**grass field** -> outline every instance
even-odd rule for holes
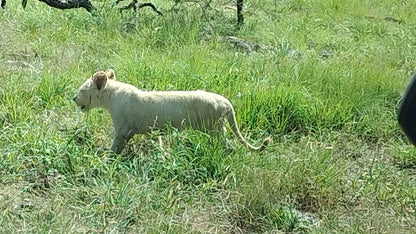
[[[82,233],[86,232],[125,233],[261,233],[265,232],[328,233],[416,233],[416,151],[399,128],[396,118],[396,104],[406,87],[416,67],[416,2],[400,0],[245,0],[245,25],[237,28],[234,1],[214,0],[207,9],[202,3],[185,3],[174,6],[174,1],[152,1],[165,15],[159,16],[149,9],[143,8],[138,17],[131,11],[120,12],[112,7],[113,1],[93,1],[98,10],[91,14],[82,9],[60,11],[38,1],[29,1],[24,11],[18,1],[9,1],[6,9],[0,11],[0,233]],[[273,136],[273,143],[263,153],[253,153],[241,146],[231,133],[226,133],[230,144],[225,147],[222,141],[191,129],[180,133],[171,128],[164,138],[166,145],[163,149],[153,138],[135,136],[121,155],[113,156],[108,153],[113,131],[109,114],[101,109],[95,109],[84,115],[71,100],[77,88],[96,71],[114,68],[118,80],[132,84],[144,90],[187,90],[202,89],[222,94],[233,102],[242,133],[255,145],[267,136]],[[234,36],[259,46],[249,51],[229,43],[226,36]]]

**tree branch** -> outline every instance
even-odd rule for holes
[[[140,5],[139,3],[138,10],[144,7],[148,7],[147,6],[152,8],[153,10],[154,11],[160,15],[163,16],[163,14],[158,10],[157,9],[152,3],[141,3]]]
[[[64,10],[65,9],[79,8],[83,8],[90,12],[95,8],[89,0],[37,0],[43,2],[52,7]],[[151,3],[138,3],[138,0],[134,0],[128,5],[123,7],[119,7],[120,11],[129,9],[133,8],[136,13],[143,7],[151,7],[153,11],[162,16],[164,15]],[[244,24],[244,19],[242,11],[243,11],[243,6],[244,0],[237,0],[237,17],[238,25]],[[0,0],[0,7],[4,9],[6,5],[6,0]],[[22,0],[22,5],[25,9],[28,0]],[[116,0],[115,5],[119,4],[122,0]],[[175,0],[176,4],[180,0]],[[208,1],[207,4],[209,6],[210,1]]]
[[[160,15],[163,16],[163,14],[158,10],[157,9],[152,3],[138,3],[138,0],[133,0],[129,5],[122,7],[120,7],[120,11],[125,10],[132,8],[133,8],[135,12],[138,12],[141,8],[146,7],[151,7],[153,10],[154,11]],[[119,0],[115,3],[117,4],[123,0]]]

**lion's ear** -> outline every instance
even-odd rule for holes
[[[106,72],[106,73],[108,77],[108,79],[112,79],[115,80],[116,79],[114,70],[112,69],[108,69]]]
[[[106,83],[108,78],[106,73],[101,71],[100,72],[96,72],[93,76],[92,78],[94,83],[95,83],[98,89],[99,90],[104,87],[105,87]]]

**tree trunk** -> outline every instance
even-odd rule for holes
[[[91,12],[94,8],[90,1],[88,0],[38,0],[42,2],[43,2],[52,7],[64,10],[65,9],[79,8],[83,8],[90,12],[90,10]]]
[[[237,15],[238,25],[243,25],[244,23],[244,18],[242,13],[243,7],[243,0],[237,0]]]

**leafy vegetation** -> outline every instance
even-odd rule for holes
[[[0,189],[0,232],[151,232],[187,233],[200,232],[288,232],[311,233],[345,232],[352,233],[414,233],[416,225],[416,164],[415,151],[399,128],[396,118],[396,104],[416,67],[416,3],[410,1],[338,0],[245,0],[245,25],[237,29],[234,1],[211,1],[210,5],[154,0],[165,15],[159,16],[144,7],[137,16],[132,12],[119,13],[108,1],[94,2],[98,9],[91,14],[82,9],[61,11],[32,0],[23,11],[18,2],[9,2],[5,10],[0,10]],[[180,132],[171,128],[163,138],[163,147],[151,136],[135,136],[123,154],[116,156],[107,153],[113,136],[109,113],[98,109],[86,114],[80,112],[71,99],[81,83],[95,71],[113,68],[118,79],[146,90],[186,90],[203,89],[219,93],[229,98],[234,105],[243,134],[255,144],[269,134],[274,140],[272,145],[263,153],[250,153],[227,132],[227,143],[194,130]],[[256,45],[249,50],[228,41],[226,36],[234,36]]]

